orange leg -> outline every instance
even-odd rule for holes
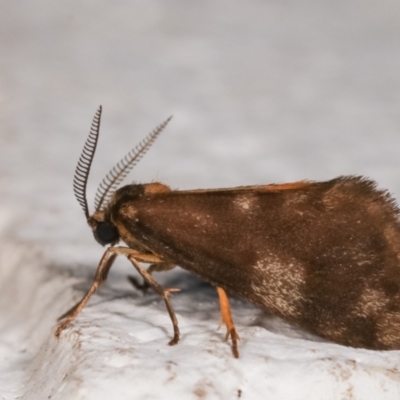
[[[229,302],[228,298],[224,289],[220,287],[217,287],[217,290],[219,297],[221,312],[222,322],[226,325],[227,329],[227,333],[225,339],[226,341],[230,337],[232,341],[232,351],[235,358],[239,358],[238,346],[237,348],[237,343],[240,339],[235,329],[230,310]]]

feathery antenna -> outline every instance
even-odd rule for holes
[[[95,210],[99,211],[106,205],[107,205],[112,195],[118,186],[133,168],[142,158],[171,119],[172,115],[164,122],[155,129],[143,140],[121,159],[107,174],[98,187],[95,198]]]
[[[73,183],[74,194],[82,208],[87,219],[89,218],[89,214],[86,194],[86,190],[90,169],[95,152],[99,134],[100,123],[102,111],[102,106],[99,106],[92,123],[89,135],[86,141],[77,165],[75,172]]]

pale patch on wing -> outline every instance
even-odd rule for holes
[[[359,316],[368,317],[374,319],[376,322],[376,334],[379,341],[390,348],[399,348],[400,344],[400,312],[388,312],[388,306],[390,299],[382,291],[378,291],[370,288],[365,288],[360,298],[355,310],[355,314]]]
[[[377,316],[382,313],[388,302],[388,299],[382,291],[378,291],[371,288],[366,287],[360,297],[357,305],[355,309],[356,314],[359,316],[369,317],[373,317]]]
[[[303,298],[301,291],[304,284],[305,276],[304,269],[295,261],[283,263],[276,257],[272,255],[264,259],[258,261],[253,267],[255,279],[251,286],[259,302],[267,308],[277,312],[282,315],[286,316],[295,317],[300,315],[300,303]],[[257,280],[257,277],[263,278]]]
[[[253,208],[254,198],[251,196],[244,196],[240,195],[242,196],[237,196],[234,201],[234,205],[240,210],[244,212],[246,212],[249,210]]]
[[[400,344],[400,313],[396,312],[390,313],[384,313],[377,323],[377,336],[380,341],[387,346],[394,348],[399,348]]]

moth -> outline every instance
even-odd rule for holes
[[[149,286],[162,296],[171,319],[174,333],[170,346],[179,342],[178,322],[170,300],[170,294],[179,289],[165,289],[154,280],[150,272],[166,270],[179,266],[195,274],[215,287],[219,296],[222,319],[227,328],[227,339],[231,338],[233,355],[238,358],[238,336],[231,315],[227,292],[247,300],[259,307],[327,340],[343,345],[378,350],[400,349],[400,232],[399,209],[388,191],[378,189],[374,181],[358,176],[344,176],[324,182],[304,181],[282,184],[273,184],[210,190],[172,190],[162,183],[132,184],[117,188],[132,168],[144,155],[170,119],[159,126],[113,167],[100,184],[95,199],[95,212],[89,215],[86,194],[88,178],[98,139],[102,107],[97,112],[77,166],[74,181],[74,192],[98,243],[108,246],[100,262],[92,285],[80,302],[61,317],[61,321],[56,331],[57,338],[81,311],[100,284],[104,282],[116,256],[125,255]],[[151,264],[147,271],[140,263]],[[116,246],[119,241],[126,243],[125,247]]]

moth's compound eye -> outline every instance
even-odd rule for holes
[[[101,244],[104,245],[109,244],[115,242],[119,239],[119,234],[117,229],[114,225],[109,222],[100,222],[95,229],[94,232],[95,239]]]

